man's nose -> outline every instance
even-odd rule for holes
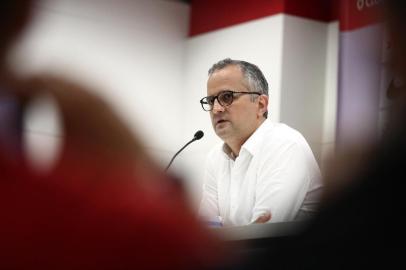
[[[225,109],[224,108],[218,101],[219,100],[215,99],[213,105],[213,113],[224,112]]]

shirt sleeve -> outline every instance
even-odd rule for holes
[[[199,211],[200,216],[205,219],[212,219],[217,216],[220,216],[218,204],[218,199],[217,180],[214,173],[212,164],[213,156],[209,155],[206,162],[204,177],[203,189],[203,193]]]
[[[310,182],[309,169],[309,162],[304,151],[303,147],[296,143],[289,143],[280,145],[277,149],[273,149],[267,153],[261,165],[258,169],[258,174],[256,190],[256,199],[253,211],[251,222],[255,221],[260,215],[267,211],[271,212],[271,222],[290,221],[294,219],[300,208],[304,200]]]

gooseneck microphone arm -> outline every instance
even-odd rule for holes
[[[186,144],[177,152],[175,154],[172,158],[170,162],[165,169],[166,172],[174,160],[177,155],[190,144],[195,141],[201,139],[204,135],[203,131],[200,130],[198,131],[194,134],[194,138]]]

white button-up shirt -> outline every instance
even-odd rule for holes
[[[318,201],[322,186],[320,173],[317,163],[309,146],[303,136],[297,131],[282,123],[274,123],[266,119],[261,125],[242,146],[238,157],[234,160],[230,155],[230,150],[225,144],[219,145],[208,154],[200,213],[204,217],[212,220],[219,215],[225,225],[245,225],[253,222],[261,215],[268,211],[272,214],[271,222],[291,221],[298,217],[316,211]]]

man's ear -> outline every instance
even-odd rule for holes
[[[258,112],[258,116],[262,117],[264,114],[268,109],[268,101],[269,97],[265,95],[260,95],[258,98],[258,108],[259,108]]]

